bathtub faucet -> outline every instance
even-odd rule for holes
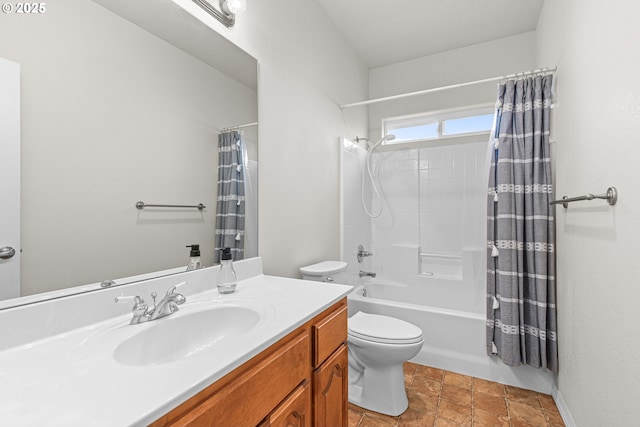
[[[359,277],[370,277],[374,278],[376,277],[376,273],[374,272],[359,271]]]

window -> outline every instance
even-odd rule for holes
[[[384,134],[392,134],[397,137],[393,140],[383,142],[387,145],[443,139],[454,137],[488,133],[491,129],[493,121],[493,107],[489,106],[464,108],[463,109],[426,113],[415,115],[383,119],[382,126]]]

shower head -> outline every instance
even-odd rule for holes
[[[386,140],[389,141],[393,140],[397,137],[393,134],[386,134],[381,140],[381,142]]]
[[[369,151],[373,151],[377,146],[385,141],[390,141],[396,138],[395,135],[391,134],[386,134],[388,135],[384,135],[379,141],[372,145],[369,149]]]

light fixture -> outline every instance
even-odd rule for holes
[[[227,27],[232,27],[235,23],[235,15],[244,12],[246,8],[246,0],[219,0],[220,10],[216,9],[209,1],[205,0],[191,0],[198,5],[209,14]]]

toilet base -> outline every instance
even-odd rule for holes
[[[358,383],[349,383],[348,398],[349,402],[365,409],[392,416],[397,416],[405,412],[408,407],[408,400],[404,383],[403,366],[399,364],[376,369],[377,368],[366,368],[362,378]]]

